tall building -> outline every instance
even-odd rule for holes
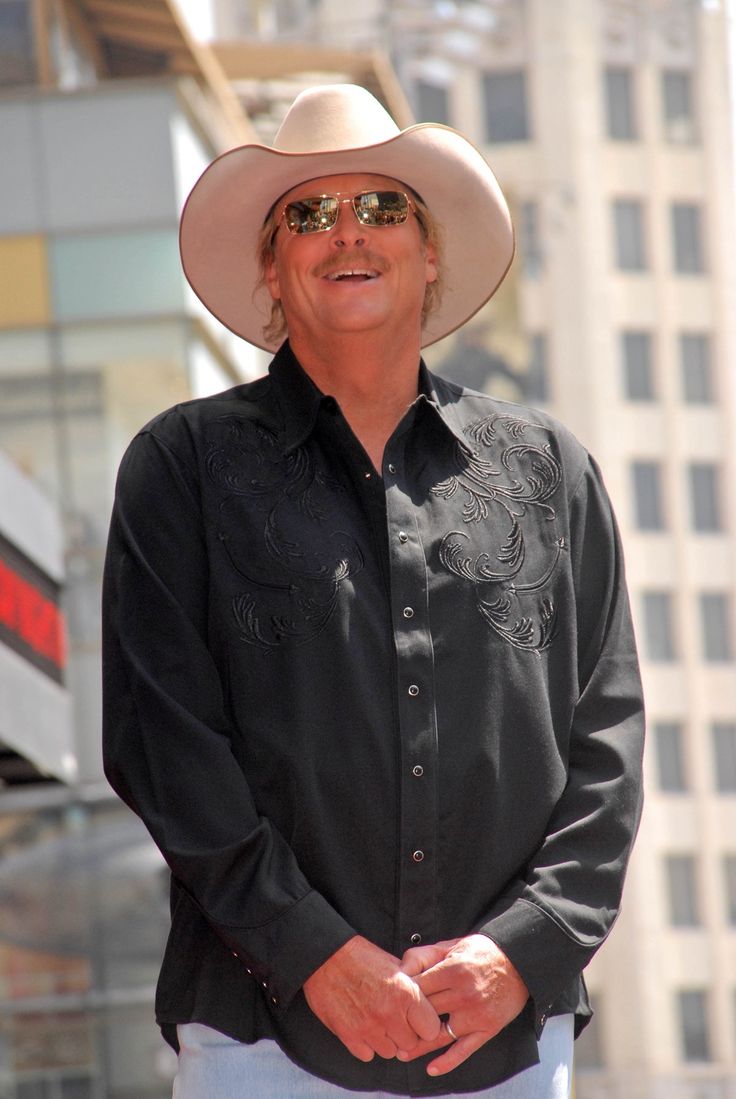
[[[514,206],[519,256],[503,294],[465,332],[427,352],[431,365],[505,396],[541,403],[575,430],[602,464],[623,532],[648,705],[647,805],[619,925],[588,971],[597,1017],[578,1047],[576,1099],[725,1099],[736,1094],[736,499],[734,376],[736,364],[736,282],[733,147],[734,110],[729,69],[729,11],[721,0],[367,0],[358,7],[331,0],[278,0],[265,4],[216,0],[219,33],[258,36],[293,46],[388,51],[418,119],[456,125],[484,150]]]

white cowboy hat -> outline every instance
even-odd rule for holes
[[[263,329],[271,317],[271,296],[264,287],[256,288],[260,275],[256,253],[259,233],[268,212],[279,197],[304,181],[331,174],[366,173],[389,176],[405,184],[420,196],[444,231],[441,304],[424,322],[421,345],[426,346],[449,334],[474,315],[498,288],[513,258],[514,238],[508,207],[497,181],[481,153],[456,130],[437,124],[419,124],[400,131],[388,113],[366,89],[355,85],[337,84],[311,88],[297,96],[275,137],[274,146],[248,145],[230,150],[214,160],[199,178],[185,204],[180,225],[180,249],[186,277],[203,304],[228,328],[254,345],[273,351],[278,346],[264,338]]]

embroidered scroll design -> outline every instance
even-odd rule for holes
[[[247,581],[248,588],[232,597],[232,615],[241,640],[269,652],[287,643],[307,643],[323,630],[335,610],[341,585],[364,567],[364,557],[354,538],[343,530],[346,514],[336,506],[345,493],[339,483],[317,470],[308,451],[302,446],[285,455],[274,432],[236,417],[225,417],[216,422],[217,431],[225,436],[210,446],[204,459],[208,476],[222,493],[218,519],[218,537],[235,572]]]
[[[457,472],[432,488],[433,494],[448,501],[462,500],[462,517],[466,530],[449,530],[441,540],[438,560],[447,571],[475,585],[478,611],[491,629],[514,648],[539,653],[549,648],[556,634],[557,612],[552,598],[544,592],[551,582],[566,546],[563,536],[540,541],[540,522],[554,524],[556,513],[552,500],[562,481],[562,469],[550,445],[531,442],[525,436],[547,429],[521,418],[494,414],[469,425],[464,432],[475,447],[470,455],[457,443],[455,453]],[[493,548],[478,550],[480,526],[482,543]]]

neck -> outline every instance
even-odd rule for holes
[[[363,446],[377,470],[381,471],[385,444],[418,393],[418,376],[421,347],[419,338],[398,348],[369,332],[330,338],[315,346],[314,342],[305,342],[290,333],[290,344],[301,366],[322,392],[335,398],[351,428]]]

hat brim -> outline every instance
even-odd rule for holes
[[[180,227],[180,249],[184,273],[200,301],[226,327],[249,342],[271,352],[279,345],[264,338],[263,329],[270,321],[272,300],[265,287],[257,287],[260,275],[257,254],[259,232],[272,205],[283,194],[306,180],[333,174],[365,173],[385,175],[405,183],[421,197],[443,230],[442,298],[439,307],[426,319],[422,333],[422,346],[430,345],[460,327],[488,301],[502,281],[514,256],[514,235],[507,203],[488,163],[474,145],[452,128],[434,124],[416,124],[382,143],[353,149],[306,153],[283,152],[260,145],[241,146],[223,154],[210,164],[193,188],[184,207]]]

